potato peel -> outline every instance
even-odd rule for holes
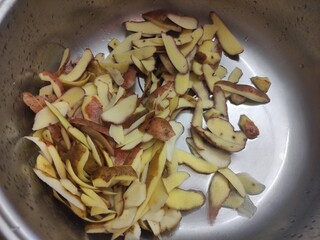
[[[162,141],[168,141],[171,137],[175,136],[175,133],[170,124],[167,120],[157,117],[153,117],[155,118],[150,119],[146,124],[138,128],[140,129],[140,130],[148,133],[152,135],[153,137]]]
[[[108,55],[102,52],[93,55],[89,48],[85,49],[79,61],[70,61],[70,48],[65,49],[59,67],[55,72],[43,71],[38,75],[47,85],[41,88],[38,94],[24,92],[21,99],[36,114],[33,137],[26,137],[40,147],[34,170],[35,174],[53,189],[53,196],[67,206],[80,218],[87,222],[85,232],[90,233],[112,233],[112,240],[122,235],[126,239],[140,239],[141,229],[149,231],[159,237],[165,231],[174,229],[182,219],[182,211],[196,210],[205,204],[206,196],[203,192],[182,188],[185,181],[194,181],[192,170],[206,177],[215,174],[208,189],[209,221],[213,222],[222,206],[236,210],[240,214],[251,218],[257,209],[248,196],[261,193],[266,187],[245,173],[236,174],[229,168],[232,153],[246,148],[247,138],[252,139],[259,135],[259,130],[249,118],[242,115],[239,122],[240,132],[230,124],[227,103],[244,104],[249,100],[258,103],[267,103],[271,100],[266,93],[272,82],[266,77],[254,77],[250,79],[255,86],[238,83],[243,71],[237,67],[229,76],[228,81],[222,80],[227,74],[227,69],[221,65],[222,50],[231,55],[239,55],[243,50],[242,46],[216,14],[211,11],[210,16],[215,23],[200,25],[198,19],[162,10],[155,10],[142,14],[142,22],[127,21],[124,25],[131,33],[123,41],[113,38],[108,45],[111,51]],[[189,129],[175,119],[187,111],[193,113]],[[192,136],[185,138],[191,153],[176,148],[180,139],[188,129]],[[139,84],[142,92],[135,92]],[[182,165],[187,172],[180,171]]]

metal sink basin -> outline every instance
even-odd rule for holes
[[[233,156],[232,169],[236,171],[246,171],[266,185],[266,190],[260,195],[252,198],[259,209],[253,218],[249,219],[238,216],[233,210],[222,210],[212,227],[207,221],[207,205],[198,210],[186,213],[179,227],[173,232],[163,235],[163,239],[247,239],[320,239],[320,94],[320,27],[320,1],[285,0],[281,1],[271,0],[267,1],[255,0],[238,1],[234,0],[196,0],[185,1],[138,0],[132,1],[118,0],[66,1],[0,0],[0,82],[0,120],[0,231],[5,239],[44,239],[49,240],[72,239],[107,239],[105,234],[85,235],[84,224],[70,211],[52,197],[52,191],[36,177],[32,170],[38,149],[22,137],[31,133],[33,115],[23,103],[21,95],[24,90],[32,91],[38,88],[34,83],[33,79],[40,70],[56,70],[64,47],[70,47],[74,58],[88,46],[94,53],[103,52],[107,53],[107,43],[113,37],[124,38],[123,21],[132,19],[137,20],[141,18],[141,14],[147,10],[163,8],[173,10],[196,17],[203,23],[209,21],[208,13],[213,10],[219,14],[233,32],[244,45],[245,50],[238,61],[233,61],[225,57],[223,63],[229,70],[238,65],[244,72],[243,81],[247,83],[252,75],[265,75],[271,79],[272,85],[269,94],[271,100],[270,104],[251,107],[243,106],[233,109],[230,105],[231,120],[236,122],[239,112],[246,113],[252,117],[260,128],[261,136],[258,140],[250,142],[245,150]],[[194,176],[200,181],[194,181],[190,187],[205,191],[209,180],[200,176]],[[180,120],[187,122],[191,116],[184,114]],[[152,235],[144,234],[144,239],[150,239]]]

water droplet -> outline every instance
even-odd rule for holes
[[[292,238],[296,236],[296,233],[293,233],[289,236]]]

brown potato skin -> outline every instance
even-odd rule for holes
[[[246,98],[240,95],[236,94],[232,93],[234,94],[231,94],[230,98],[229,98],[232,103],[236,105],[239,105],[245,102],[246,102]]]
[[[84,126],[92,128],[92,129],[105,135],[105,136],[109,136],[109,128],[105,126],[89,120],[81,118],[70,118],[69,121],[70,123],[75,125],[78,126]]]
[[[87,68],[87,71],[90,72],[94,73],[96,76],[100,76],[108,73],[107,70],[102,67],[96,59],[92,59]]]
[[[144,13],[142,16],[145,20],[149,20],[150,21],[157,25],[164,26],[171,30],[179,32],[181,31],[181,27],[178,26],[169,19],[168,20],[167,14],[168,16],[168,12],[162,9],[158,9],[160,10],[155,10]]]
[[[254,123],[253,121],[252,121],[247,117],[243,115],[240,117],[239,126],[240,128],[247,137],[247,138],[252,139],[254,139],[258,137],[259,133],[260,133],[258,128]]]
[[[50,133],[54,144],[58,145],[63,139],[61,132],[61,126],[58,124],[53,124],[48,126],[48,129]]]
[[[201,64],[203,64],[207,58],[206,54],[202,52],[197,52],[194,58],[195,60]]]
[[[130,150],[127,150],[115,149],[115,158],[114,162],[116,166],[121,165],[131,165],[136,156],[141,149],[140,145],[137,146]]]
[[[222,87],[220,88],[224,89],[224,86],[238,91],[240,91],[236,93],[247,98],[251,100],[256,101],[256,100],[252,98],[252,95],[260,98],[260,103],[266,103],[270,102],[270,99],[267,94],[249,85],[241,84],[236,84],[231,82],[225,81],[218,81],[216,84],[216,85]]]
[[[102,166],[104,167],[100,167],[93,173],[92,178],[93,179],[100,178],[107,182],[109,182],[113,177],[118,176],[125,176],[125,175],[137,177],[137,175],[135,171],[131,166],[127,165],[123,165],[119,166],[109,167]]]

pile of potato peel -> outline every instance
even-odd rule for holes
[[[182,216],[181,212],[199,208],[204,205],[207,196],[209,208],[208,217],[210,222],[214,221],[221,207],[235,209],[242,215],[251,217],[257,209],[248,196],[260,194],[266,187],[246,173],[235,173],[229,167],[232,153],[244,150],[248,139],[255,139],[259,134],[259,129],[247,115],[240,115],[238,131],[229,121],[227,101],[237,105],[247,103],[264,104],[270,101],[267,92],[271,84],[268,77],[251,77],[252,85],[238,83],[242,75],[241,69],[235,68],[224,81],[228,70],[219,64],[224,52],[228,56],[240,55],[244,49],[215,12],[210,13],[211,23],[200,26],[197,19],[161,10],[156,10],[141,14],[144,20],[140,22],[127,21],[124,26],[130,34],[122,41],[115,38],[109,42],[110,53],[106,56],[102,52],[94,56],[89,47],[76,62],[71,61],[70,49],[65,49],[59,68],[56,72],[42,71],[38,76],[45,84],[36,96],[29,92],[23,92],[23,100],[35,114],[32,136],[24,137],[34,142],[40,149],[34,169],[35,174],[52,188],[54,197],[70,208],[76,215],[87,222],[86,233],[111,233],[113,240],[122,235],[126,239],[140,239],[141,229],[151,232],[157,236],[178,226]],[[199,173],[212,175],[207,194],[191,189],[180,189],[181,184],[192,177],[188,172],[180,170],[179,165],[185,165]],[[181,123],[175,120],[183,110],[194,112],[189,130]],[[186,129],[191,133],[185,140],[190,152],[175,148],[175,143]],[[144,79],[143,93],[139,94],[134,92],[138,77]]]

